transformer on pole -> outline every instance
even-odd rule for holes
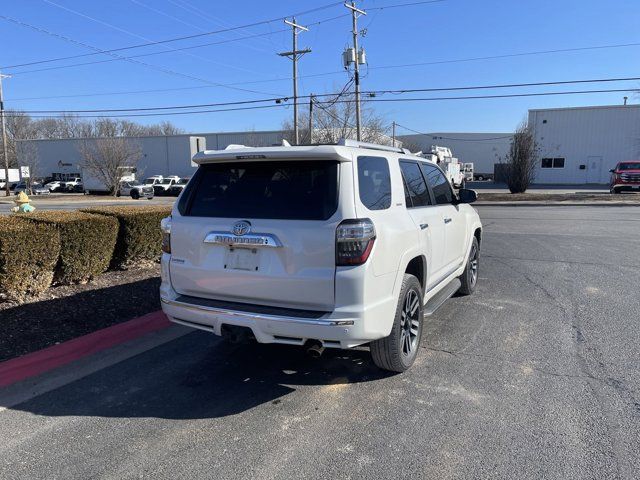
[[[356,126],[357,140],[361,141],[361,118],[359,65],[366,63],[366,55],[364,49],[358,49],[358,37],[360,33],[358,30],[357,23],[358,16],[366,15],[366,12],[357,8],[353,0],[350,4],[346,3],[343,5],[350,10],[352,15],[352,24],[353,48],[347,48],[343,54],[343,60],[346,69],[352,62],[354,65],[354,80],[355,92],[356,114]]]

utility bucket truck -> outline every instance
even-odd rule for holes
[[[453,187],[459,189],[465,187],[465,173],[461,164],[457,158],[453,157],[451,150],[447,147],[435,146],[435,145],[431,147],[431,153],[422,153],[421,156],[438,164],[445,174]]]

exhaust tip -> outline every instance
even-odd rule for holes
[[[307,354],[313,358],[320,358],[325,348],[320,341],[312,341],[307,343],[309,344],[308,345],[306,350]]]

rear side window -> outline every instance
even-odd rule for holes
[[[418,164],[414,162],[407,162],[401,161],[400,165],[406,189],[406,193],[411,201],[411,203],[407,203],[407,208],[416,207],[420,207],[430,205],[430,197],[428,189]]]
[[[422,163],[421,166],[428,183],[431,188],[435,198],[436,204],[451,204],[453,200],[453,194],[449,182],[441,170],[437,167],[426,163]]]
[[[388,209],[391,204],[391,186],[389,168],[386,157],[360,156],[358,159],[358,172],[359,194],[361,202],[370,210],[381,210]]]
[[[338,207],[338,161],[265,161],[253,162],[232,162],[201,165],[181,198],[178,208],[182,215],[204,217],[283,219],[302,220],[325,220],[331,217]]]

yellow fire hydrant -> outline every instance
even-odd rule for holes
[[[11,209],[15,213],[29,213],[34,211],[36,209],[30,204],[30,200],[28,196],[25,192],[20,192],[14,202],[17,205]]]

